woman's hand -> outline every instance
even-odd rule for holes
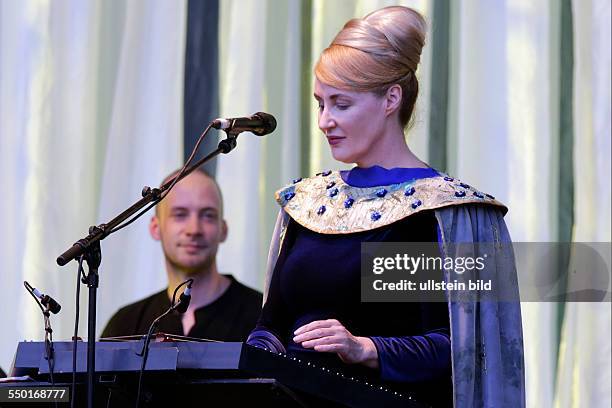
[[[330,352],[337,353],[341,360],[347,363],[359,363],[371,368],[378,368],[378,357],[376,348],[373,342],[370,338],[353,336],[340,322],[334,319],[317,320],[300,327],[295,331],[293,341],[300,344],[305,348],[310,348],[320,352]]]

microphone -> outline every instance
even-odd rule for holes
[[[175,306],[174,307],[174,308],[177,312],[182,314],[186,312],[190,303],[191,297],[191,285],[190,283],[181,295],[180,294],[179,300]]]
[[[215,119],[212,123],[212,127],[218,129],[223,130],[237,134],[245,131],[250,132],[258,136],[262,136],[270,133],[274,131],[277,125],[276,119],[270,114],[262,112],[258,112],[249,117],[229,118],[221,118]]]
[[[30,289],[31,293],[35,296],[40,300],[41,304],[49,308],[49,309],[53,314],[57,314],[61,309],[61,305],[51,297],[42,293],[37,288],[32,287],[28,282],[23,282],[27,284],[26,287]]]

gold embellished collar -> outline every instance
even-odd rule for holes
[[[370,230],[391,224],[415,213],[447,206],[471,203],[501,206],[505,214],[507,208],[492,196],[482,192],[469,185],[447,175],[418,179],[391,185],[371,187],[354,187],[344,182],[338,171],[327,171],[310,178],[293,180],[293,183],[276,192],[276,200],[290,217],[306,228],[322,234],[343,234]]]

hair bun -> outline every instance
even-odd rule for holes
[[[360,91],[374,92],[380,95],[384,94],[391,85],[398,84],[402,87],[403,94],[400,112],[400,120],[403,126],[407,124],[411,116],[418,93],[418,82],[415,75],[425,39],[426,24],[422,16],[414,10],[401,6],[392,6],[377,10],[360,19],[350,19],[334,39],[328,48],[323,51],[315,67],[315,74],[320,81],[340,89],[345,88]]]
[[[411,71],[415,72],[420,61],[420,57],[425,40],[426,23],[419,13],[409,8],[400,6],[391,6],[373,12],[361,19],[352,19],[347,22],[332,42],[331,45],[347,46],[380,57],[393,59],[402,64]]]

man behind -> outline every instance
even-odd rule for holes
[[[151,236],[162,243],[168,280],[168,288],[145,299],[121,308],[110,320],[103,332],[101,337],[112,337],[145,334],[153,320],[169,308],[174,289],[182,282],[190,278],[194,280],[192,288],[192,298],[187,312],[182,315],[175,313],[163,318],[157,330],[164,333],[225,341],[244,341],[255,326],[262,305],[262,294],[241,284],[230,275],[220,275],[217,269],[216,256],[219,244],[225,241],[228,231],[227,225],[223,217],[223,203],[220,189],[214,180],[202,170],[197,169],[175,185],[163,201],[156,207],[156,211],[150,222],[149,229]],[[162,184],[176,175],[176,171],[166,177]]]

